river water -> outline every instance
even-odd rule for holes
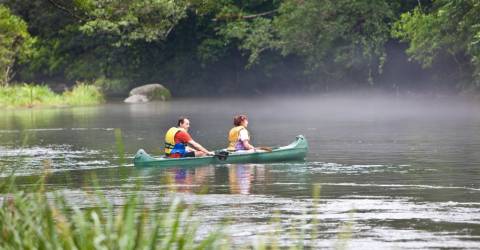
[[[449,98],[399,98],[392,96],[356,96],[329,96],[210,99],[180,99],[165,103],[154,103],[134,105],[111,103],[97,107],[4,111],[0,112],[0,165],[3,177],[14,170],[19,185],[30,186],[43,171],[48,171],[47,190],[63,192],[72,203],[80,207],[90,206],[85,192],[95,186],[91,180],[95,177],[110,201],[120,206],[129,192],[141,192],[151,203],[163,193],[197,205],[194,217],[202,222],[201,232],[207,232],[227,218],[231,221],[225,230],[237,245],[259,241],[260,236],[274,232],[281,245],[298,244],[300,238],[310,246],[327,248],[344,247],[352,249],[433,248],[480,248],[480,103]],[[231,126],[233,114],[248,113],[254,145],[285,145],[293,141],[296,135],[302,134],[307,138],[310,148],[305,163],[226,165],[160,169],[152,168],[135,169],[130,161],[137,150],[141,148],[154,155],[160,155],[164,132],[175,123],[179,115],[187,115],[191,121],[191,134],[195,140],[210,149],[225,147],[227,133]],[[126,161],[122,163],[118,146],[123,141]],[[319,202],[312,191],[320,186]],[[139,182],[143,183],[141,190],[130,189]],[[121,131],[121,141],[113,135]],[[312,227],[318,232],[311,237]]]

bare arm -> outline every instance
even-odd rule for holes
[[[254,149],[254,146],[249,143],[249,140],[246,140],[242,141],[243,145],[247,150]]]
[[[195,148],[195,149],[203,152],[207,154],[211,153],[201,145],[193,140],[189,141],[188,144],[189,144]]]

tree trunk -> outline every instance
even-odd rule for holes
[[[13,77],[12,72],[12,68],[11,66],[7,66],[5,73],[4,78],[2,85],[7,86],[9,86],[9,83],[12,77]]]

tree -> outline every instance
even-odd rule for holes
[[[390,23],[393,19],[392,7],[384,0],[367,1],[335,0],[285,0],[275,9],[266,13],[273,17],[261,15],[249,15],[254,18],[245,18],[247,15],[236,15],[244,18],[238,18],[226,24],[219,32],[228,39],[235,39],[240,41],[239,48],[250,53],[250,64],[255,63],[263,51],[269,50],[279,50],[283,56],[294,55],[304,58],[307,72],[318,72],[327,77],[339,78],[348,74],[357,74],[367,78],[372,84],[374,72],[381,72],[381,68],[385,59],[384,45],[389,38]]]
[[[77,8],[83,11],[84,21],[79,29],[88,35],[103,34],[107,34],[117,39],[115,45],[119,46],[124,45],[128,46],[135,41],[144,41],[148,42],[165,40],[166,38],[178,23],[182,19],[186,16],[186,11],[188,4],[186,1],[157,0],[139,0],[121,1],[99,0],[84,0],[75,2]]]
[[[0,5],[0,71],[2,75],[0,79],[0,85],[8,85],[14,74],[13,67],[17,59],[20,59],[27,51],[29,43],[31,38],[27,30],[27,24],[20,18],[12,14],[8,8],[3,5]]]
[[[411,59],[419,62],[425,67],[430,67],[437,61],[446,57],[456,63],[456,70],[450,68],[449,72],[458,71],[457,81],[465,82],[459,85],[460,88],[476,88],[480,87],[480,2],[475,0],[456,1],[440,0],[436,0],[430,8],[419,6],[412,11],[402,14],[400,20],[396,22],[393,31],[393,35],[403,41],[408,43],[409,47],[407,52]]]

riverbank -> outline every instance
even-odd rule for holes
[[[24,108],[45,107],[85,106],[88,105],[93,105],[105,102],[105,98],[103,93],[98,88],[94,86],[81,83],[73,87],[73,89],[66,91],[60,94],[53,92],[48,86],[44,85],[16,84],[18,85],[4,86],[0,87],[0,109]]]

